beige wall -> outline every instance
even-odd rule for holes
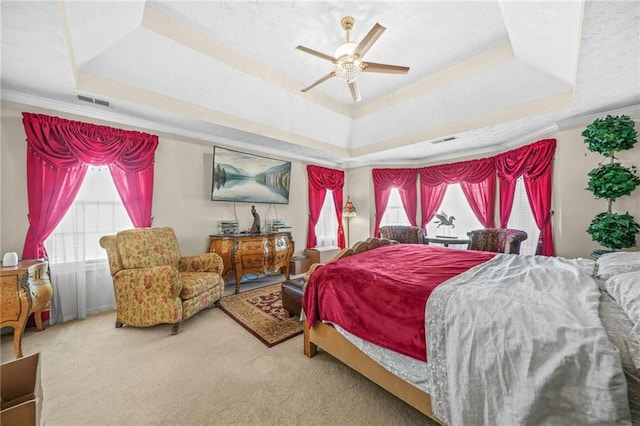
[[[217,220],[238,218],[241,229],[249,229],[253,219],[248,203],[231,203],[210,201],[211,170],[213,151],[211,144],[161,134],[157,152],[153,209],[154,226],[172,226],[176,231],[184,254],[195,254],[206,250],[208,235],[217,231]],[[556,254],[567,257],[587,257],[598,246],[585,231],[592,218],[599,212],[606,210],[606,201],[594,199],[591,193],[585,190],[587,183],[587,173],[602,160],[601,156],[588,152],[580,134],[585,126],[562,130],[547,136],[558,140],[554,166],[553,207],[555,214],[553,220]],[[20,114],[22,110],[107,125],[112,124],[77,116],[11,103],[3,103],[0,146],[0,253],[11,251],[21,252],[28,225],[25,168],[25,137]],[[371,167],[361,167],[346,171],[344,196],[350,195],[357,208],[357,216],[349,220],[350,244],[370,237],[375,221],[375,210],[371,177]],[[293,237],[296,244],[296,253],[302,253],[306,244],[308,209],[306,163],[293,160],[290,199],[289,205],[276,205],[277,216],[286,220],[288,225],[293,227]],[[621,212],[629,211],[640,222],[640,188],[631,195],[614,203],[614,210]],[[640,143],[634,149],[618,155],[625,165],[640,165]],[[257,204],[257,208],[262,220],[277,217],[272,209],[267,218],[267,204]],[[640,129],[640,118],[636,117],[636,129]]]
[[[588,179],[587,173],[603,160],[603,156],[589,152],[581,134],[587,124],[578,127],[565,129],[522,143],[526,145],[547,138],[555,138],[557,142],[553,173],[552,204],[554,215],[552,220],[556,255],[566,257],[589,257],[593,250],[600,248],[599,244],[592,241],[586,230],[590,222],[597,213],[606,211],[607,200],[596,200],[590,192],[586,190]],[[347,190],[358,209],[358,217],[351,220],[351,243],[364,239],[372,234],[375,221],[375,206],[373,200],[373,185],[371,179],[372,166],[348,170],[346,176]],[[640,187],[630,196],[621,198],[614,203],[613,210],[619,212],[629,212],[640,224]],[[633,149],[616,154],[621,162],[628,167],[634,165],[640,169],[640,141]],[[412,164],[403,167],[417,167],[492,156],[498,152],[436,163]],[[640,133],[640,117],[633,117],[636,122],[636,130]],[[496,223],[499,223],[499,210],[496,205]],[[418,211],[418,223],[420,223],[420,212]],[[638,247],[626,250],[638,250]],[[636,237],[640,244],[640,236]]]
[[[591,221],[597,213],[607,211],[607,201],[594,199],[592,192],[586,190],[588,182],[588,172],[594,168],[598,167],[598,163],[604,160],[604,156],[589,152],[581,134],[586,125],[575,128],[560,130],[555,137],[558,141],[554,165],[553,207],[555,214],[553,221],[556,252],[560,255],[570,257],[587,257],[594,249],[601,248],[599,244],[591,240],[591,236],[585,232]],[[623,213],[628,211],[640,224],[640,187],[629,196],[621,198],[613,203],[613,211]],[[640,166],[640,143],[636,143],[633,149],[617,153],[616,157],[626,166]],[[640,132],[640,117],[633,117],[636,123],[635,128]],[[637,242],[640,243],[640,237],[637,235]]]
[[[349,226],[348,245],[351,246],[356,242],[364,240],[371,236],[372,229],[374,225],[372,221],[372,214],[375,210],[373,195],[373,185],[371,177],[371,168],[367,167],[352,169],[345,172],[344,200],[349,195],[357,210],[356,212],[357,216],[349,219]],[[344,219],[346,228],[346,223],[347,219]]]
[[[208,246],[208,235],[217,232],[217,219],[234,219],[236,214],[242,230],[248,230],[253,222],[250,203],[217,202],[210,201],[211,173],[213,158],[213,144],[191,143],[177,138],[160,135],[156,156],[153,208],[153,226],[170,226],[175,229],[183,254],[188,255],[205,252]],[[127,127],[64,113],[5,102],[2,111],[1,129],[0,180],[1,189],[0,220],[0,253],[15,251],[21,254],[28,226],[27,215],[26,174],[26,141],[20,113],[24,111],[48,114],[70,119],[109,125],[121,128]],[[264,226],[265,219],[283,218],[293,229],[296,253],[302,253],[306,245],[308,211],[306,165],[298,161],[292,161],[292,173],[289,205],[275,205],[276,214],[273,206],[267,216],[268,204],[255,204]],[[283,156],[278,159],[289,160]]]

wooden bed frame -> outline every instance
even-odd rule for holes
[[[391,373],[364,353],[356,346],[339,333],[333,326],[325,323],[317,322],[313,327],[309,327],[305,319],[304,324],[304,353],[309,357],[313,357],[319,347],[323,350],[424,414],[437,423],[443,425],[445,424],[433,414],[430,395]],[[365,241],[356,243],[352,248],[341,251],[332,261],[345,257],[383,246],[398,243],[391,240],[376,238],[370,238]],[[305,276],[305,284],[309,277],[320,264],[314,264]]]

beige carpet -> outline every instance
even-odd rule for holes
[[[28,329],[23,337],[23,353],[41,352],[42,381],[44,393],[43,417],[46,425],[390,425],[432,425],[426,417],[325,353],[320,353],[310,360],[302,352],[303,336],[298,336],[269,349],[216,307],[202,312],[183,323],[179,333],[171,337],[168,324],[148,328],[114,327],[115,313],[107,313],[50,327],[41,332]],[[11,334],[1,337],[2,362],[14,359]]]

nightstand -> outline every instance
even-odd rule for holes
[[[0,327],[12,327],[14,331],[14,351],[16,358],[22,357],[21,340],[29,315],[33,312],[38,332],[43,330],[41,313],[49,309],[52,296],[52,287],[49,279],[46,261],[34,260],[22,260],[15,266],[0,268],[1,277],[0,296],[1,303],[0,320]]]

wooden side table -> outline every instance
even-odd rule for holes
[[[290,277],[290,262],[294,249],[294,245],[289,232],[275,232],[264,234],[232,234],[210,235],[209,252],[214,252],[221,256],[224,265],[223,278],[231,271],[235,272],[236,284],[235,293],[239,293],[242,275],[247,272],[258,274],[274,270],[280,270],[284,273],[287,281]]]
[[[12,327],[14,331],[14,351],[16,358],[22,357],[21,340],[29,315],[33,313],[38,331],[43,331],[41,312],[48,310],[53,293],[47,270],[48,262],[36,260],[21,260],[16,267],[0,267],[1,279],[0,284],[1,298],[0,327]]]

